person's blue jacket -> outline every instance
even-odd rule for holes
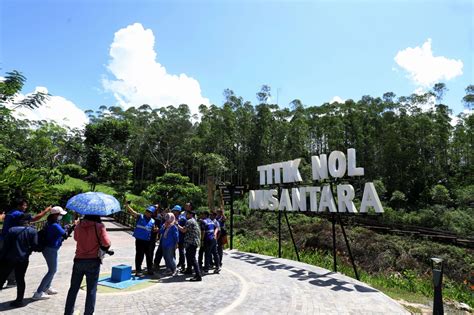
[[[18,225],[19,223],[19,217],[23,215],[27,215],[29,217],[25,218],[30,221],[32,217],[30,214],[26,214],[23,212],[19,210],[12,210],[8,212],[7,213],[4,220],[2,231],[0,235],[0,240],[5,239],[6,236],[10,228]]]
[[[16,226],[9,229],[5,237],[3,249],[0,253],[0,258],[12,262],[23,262],[28,261],[32,251],[38,244],[38,237],[36,229],[32,227],[26,226]]]
[[[186,225],[187,219],[185,214],[183,213],[178,216],[178,225],[182,227],[185,227]],[[183,244],[184,242],[184,232],[183,234],[180,230],[179,233],[179,244]]]
[[[179,238],[179,233],[178,229],[176,225],[171,226],[165,238],[164,234],[166,229],[164,224],[160,229],[161,239],[160,243],[163,248],[177,247],[175,246],[178,244]]]
[[[52,223],[48,223],[46,234],[46,245],[47,247],[56,248],[60,248],[64,239],[66,232],[60,225],[58,222],[50,222]]]

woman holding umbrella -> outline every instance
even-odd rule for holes
[[[100,216],[106,216],[121,211],[120,203],[112,196],[101,193],[90,192],[74,196],[68,201],[66,208],[73,210],[78,213],[84,215],[83,219],[76,226],[74,232],[74,238],[77,242],[70,287],[67,296],[65,310],[66,315],[73,314],[76,298],[84,276],[86,277],[87,290],[86,297],[84,314],[93,314],[95,308],[97,285],[100,271],[101,259],[101,250],[110,248],[111,243],[104,224],[101,221]]]
[[[137,221],[135,229],[133,235],[136,239],[135,243],[136,247],[135,263],[136,271],[136,275],[139,276],[142,274],[141,266],[145,255],[146,256],[147,272],[148,275],[153,275],[153,253],[150,249],[152,240],[152,234],[155,228],[155,220],[153,219],[153,215],[156,210],[156,206],[150,206],[146,209],[145,214],[141,214],[132,209],[128,203],[126,203],[126,207],[127,211],[136,217]]]

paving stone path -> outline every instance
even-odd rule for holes
[[[226,251],[223,261],[223,271],[218,275],[210,274],[205,276],[202,282],[188,282],[189,277],[161,278],[153,285],[138,291],[111,293],[98,293],[95,314],[365,314],[409,314],[402,306],[382,293],[361,282],[337,273],[313,266],[289,260],[235,251]],[[58,270],[52,285],[60,293],[48,300],[32,301],[31,296],[46,272],[45,261],[41,254],[34,253],[30,260],[30,265],[26,277],[26,307],[11,310],[8,303],[16,297],[16,289],[5,289],[0,292],[0,314],[62,314],[69,285],[75,246],[74,240],[70,239],[65,241],[60,251]],[[134,239],[128,232],[109,232],[115,255],[105,259],[100,273],[110,273],[112,266],[122,263],[134,266]],[[76,303],[76,309],[82,314],[84,308],[85,292],[80,290]],[[107,227],[112,227],[114,223],[106,222]]]

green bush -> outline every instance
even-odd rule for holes
[[[454,193],[456,198],[455,200],[456,204],[462,207],[467,207],[471,206],[471,209],[474,202],[474,185],[470,185],[468,186],[462,187],[455,190]]]
[[[65,165],[61,165],[57,168],[65,175],[68,175],[72,177],[77,178],[84,179],[87,174],[87,170],[76,164],[63,164]]]
[[[438,184],[433,187],[430,192],[431,197],[434,203],[437,204],[446,205],[453,201],[452,200],[450,196],[449,191],[444,185]]]

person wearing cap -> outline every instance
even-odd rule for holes
[[[31,222],[35,222],[39,220],[45,216],[50,210],[51,206],[47,207],[42,211],[34,216],[26,212],[28,207],[28,201],[20,198],[15,200],[13,204],[14,209],[6,213],[4,219],[3,226],[2,230],[0,234],[0,251],[3,246],[4,240],[10,228],[14,227],[19,225],[19,219],[21,216],[25,220]],[[7,286],[15,286],[15,280],[14,273],[9,275],[8,280]]]
[[[183,272],[186,274],[192,274],[192,268],[194,268],[195,276],[189,281],[201,281],[202,278],[199,266],[196,258],[196,254],[197,248],[200,244],[201,236],[201,232],[198,223],[194,217],[195,213],[190,203],[188,203],[186,207],[186,216],[187,220],[186,224],[184,228],[177,226],[180,232],[184,233],[184,247],[185,245],[187,264],[188,268]]]
[[[128,203],[125,203],[127,211],[137,218],[137,223],[133,235],[136,239],[135,243],[136,247],[135,264],[135,271],[137,276],[141,275],[142,271],[141,266],[145,255],[146,258],[147,270],[148,275],[153,275],[153,254],[150,250],[152,238],[152,233],[155,227],[155,221],[152,217],[156,210],[156,206],[150,206],[146,208],[145,214],[141,214],[132,209]]]
[[[54,295],[59,292],[51,287],[54,276],[57,270],[58,260],[58,252],[63,242],[68,236],[67,231],[63,229],[59,222],[60,222],[62,218],[67,213],[61,206],[56,206],[51,209],[50,214],[47,218],[47,224],[42,228],[46,230],[46,243],[42,253],[46,261],[48,268],[47,272],[33,296],[33,300],[49,299],[50,295]]]
[[[181,268],[181,271],[185,272],[184,271],[186,268],[185,252],[184,239],[184,234],[180,229],[179,233],[178,250],[179,254],[179,258],[177,268]],[[177,221],[177,225],[180,227],[184,227],[186,224],[187,219],[186,218],[186,214],[184,211],[182,214],[182,209],[180,205],[175,205],[171,210],[175,217]]]
[[[4,237],[4,246],[0,252],[0,292],[10,273],[14,271],[17,283],[17,296],[16,300],[10,303],[10,307],[20,307],[24,306],[23,299],[26,285],[25,284],[25,275],[27,270],[32,249],[38,244],[38,237],[36,229],[29,226],[30,216],[23,213],[16,217],[17,222],[16,226],[10,228]]]
[[[204,260],[205,265],[203,271],[207,273],[209,271],[211,260],[211,255],[215,263],[215,268],[214,272],[219,273],[220,271],[219,258],[218,258],[216,242],[218,231],[218,227],[215,222],[209,218],[210,213],[207,211],[203,212],[204,219],[202,220],[202,224],[201,228],[202,232],[202,239],[204,246],[205,255]]]

